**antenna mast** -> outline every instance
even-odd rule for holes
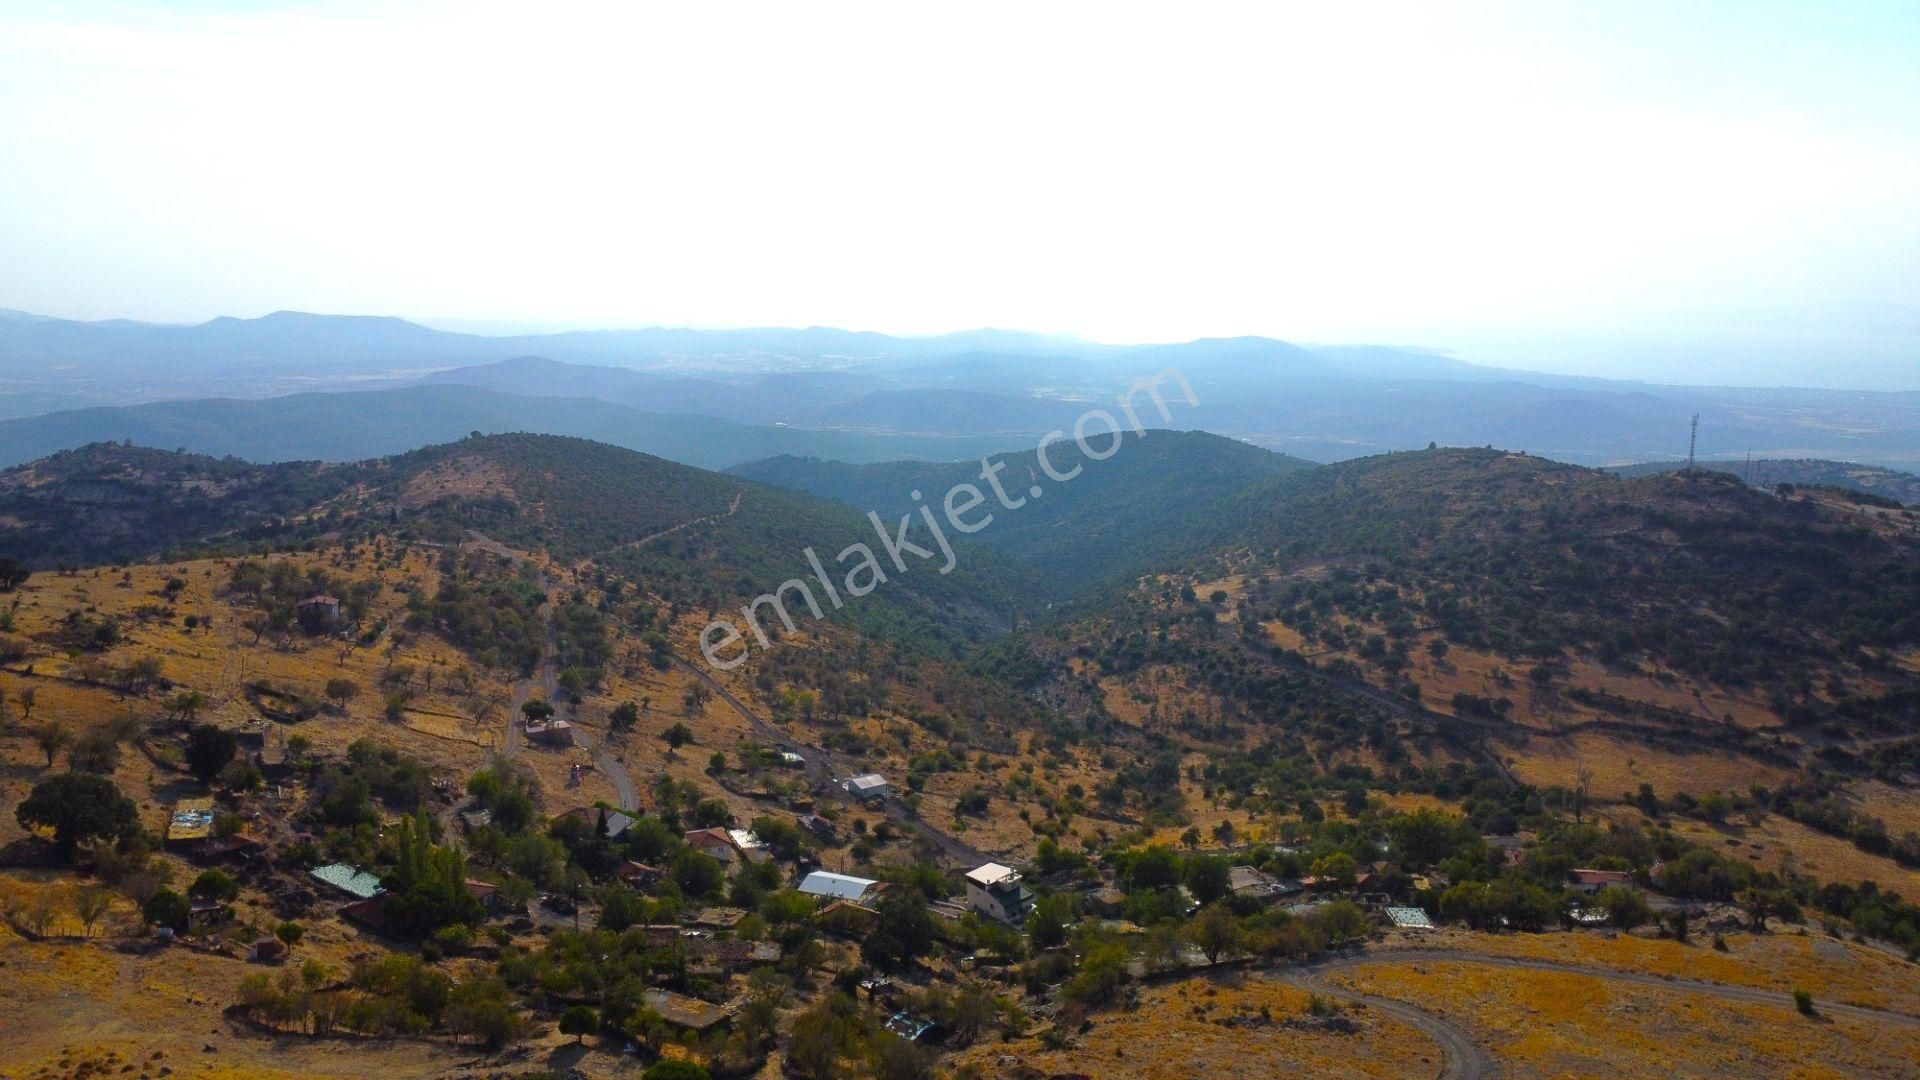
[[[1692,417],[1690,432],[1689,449],[1686,470],[1689,474],[1694,471],[1699,418],[1699,414],[1695,413]]]

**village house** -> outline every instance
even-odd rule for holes
[[[611,840],[617,839],[631,827],[637,819],[623,812],[616,810],[603,810],[593,807],[577,807],[563,812],[560,817],[579,821],[591,831],[597,831],[603,814],[606,822],[606,836]]]
[[[874,880],[826,871],[814,871],[806,876],[796,888],[800,893],[824,899],[841,900],[857,904],[864,902],[883,888],[882,884]]]
[[[313,869],[309,874],[315,879],[359,900],[369,900],[385,892],[379,878],[354,867],[343,864],[330,864]]]
[[[987,863],[965,874],[968,908],[1006,925],[1017,926],[1023,923],[1033,904],[1034,896],[1024,885],[1021,874],[1012,868],[996,863]]]
[[[882,1026],[889,1032],[909,1042],[918,1042],[928,1040],[935,1034],[937,1026],[933,1021],[909,1012],[902,1011],[891,1015]]]
[[[1265,903],[1272,903],[1303,888],[1300,882],[1293,880],[1279,880],[1251,866],[1238,865],[1230,868],[1229,879],[1231,892],[1237,898]]]
[[[726,831],[736,850],[749,862],[758,863],[770,861],[773,856],[771,849],[750,830],[730,829]]]
[[[1605,888],[1617,886],[1628,888],[1633,887],[1633,880],[1630,873],[1623,871],[1588,869],[1573,869],[1568,872],[1568,888],[1572,891],[1588,895],[1594,894]]]
[[[668,875],[665,870],[633,861],[626,861],[614,871],[617,878],[635,890],[644,893],[653,891]]]
[[[166,844],[182,844],[203,841],[211,835],[215,814],[213,800],[209,797],[183,798],[175,803],[169,817],[165,838]]]
[[[729,832],[722,828],[708,828],[689,831],[683,837],[685,843],[694,850],[716,859],[730,872],[739,864],[741,854]]]
[[[569,747],[575,744],[572,726],[568,721],[555,719],[537,721],[533,720],[526,721],[523,726],[523,731],[527,739],[539,745],[549,747]]]
[[[203,929],[209,926],[230,921],[233,913],[229,905],[222,901],[208,898],[194,898],[190,900],[187,925],[190,930]]]
[[[317,595],[298,602],[295,607],[296,620],[303,630],[309,633],[330,633],[340,628],[342,621],[342,608],[339,599],[325,595]]]
[[[815,918],[824,930],[862,941],[876,926],[878,915],[874,910],[847,900],[834,900],[821,909]]]
[[[875,772],[846,779],[840,785],[847,793],[864,802],[871,802],[883,799],[890,793],[890,787],[885,778]]]
[[[721,906],[704,909],[691,918],[692,925],[717,930],[731,930],[750,914],[741,908]]]
[[[695,1032],[704,1032],[726,1021],[730,1015],[722,1007],[694,998],[660,989],[647,989],[642,992],[642,1001],[671,1025]]]

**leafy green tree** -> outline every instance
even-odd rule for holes
[[[171,696],[167,701],[168,710],[179,718],[189,722],[193,721],[200,709],[206,705],[207,699],[204,694],[196,690],[184,689]]]
[[[1313,876],[1330,880],[1336,887],[1345,888],[1351,887],[1357,878],[1357,864],[1352,856],[1344,852],[1336,852],[1318,859],[1313,863],[1310,871]]]
[[[237,739],[232,733],[211,724],[198,724],[190,730],[186,752],[186,759],[190,773],[203,784],[211,784],[234,757],[238,746]]]
[[[75,771],[110,775],[117,769],[121,757],[119,745],[112,732],[104,728],[93,728],[73,741],[68,750],[69,767]]]
[[[137,834],[139,826],[136,807],[108,778],[87,774],[65,774],[51,777],[35,786],[29,796],[16,807],[16,820],[25,828],[46,828],[52,830],[54,842],[62,858],[70,860],[80,844],[96,841],[122,839]]]
[[[1123,863],[1123,870],[1132,890],[1146,890],[1170,888],[1180,882],[1180,866],[1178,856],[1168,847],[1155,845],[1130,853]]]
[[[559,1029],[562,1033],[576,1035],[576,1043],[583,1043],[585,1035],[596,1031],[599,1026],[599,1016],[594,1009],[586,1005],[574,1005],[567,1008],[562,1014],[559,1020]]]
[[[31,574],[30,568],[12,558],[0,558],[0,591],[14,591],[27,581]]]
[[[162,888],[151,896],[142,906],[142,914],[149,924],[161,927],[168,927],[178,931],[184,930],[190,911],[189,901],[172,890]]]
[[[458,849],[438,847],[431,843],[429,820],[424,811],[415,816],[401,819],[397,836],[398,857],[395,869],[387,881],[390,892],[385,909],[393,923],[410,933],[425,935],[449,925],[478,923],[484,915],[481,904],[467,888],[465,859]]]
[[[324,685],[324,695],[336,709],[343,712],[350,701],[359,694],[360,686],[352,680],[345,678],[332,678]]]
[[[1329,947],[1335,947],[1364,936],[1370,931],[1371,925],[1363,909],[1350,901],[1334,901],[1313,912],[1309,917],[1314,931],[1318,933]]]
[[[677,722],[663,732],[662,737],[668,744],[670,757],[675,756],[680,748],[694,742],[694,732],[683,723]]]
[[[1037,950],[1054,948],[1066,943],[1068,935],[1068,914],[1066,900],[1056,895],[1043,897],[1036,901],[1026,920],[1026,929],[1033,948]]]
[[[1650,922],[1653,917],[1648,901],[1638,890],[1616,886],[1610,886],[1600,891],[1595,898],[1598,906],[1607,913],[1609,921],[1613,926],[1629,931]]]
[[[47,768],[51,769],[60,751],[68,746],[72,740],[71,733],[61,721],[54,718],[34,729],[33,741],[45,756]],[[34,691],[31,687],[20,691],[20,699],[23,710],[23,717],[30,717]]]
[[[609,717],[609,731],[616,734],[623,734],[630,731],[637,725],[639,718],[639,709],[633,701],[626,701],[613,709]]]
[[[188,894],[193,897],[223,901],[230,901],[239,895],[239,885],[225,873],[217,869],[209,869],[199,874],[188,889]]]
[[[719,893],[725,883],[725,872],[720,863],[712,857],[691,849],[683,849],[674,859],[669,869],[670,875],[686,896],[694,898],[704,898]]]
[[[95,925],[114,905],[114,894],[107,889],[96,887],[79,889],[75,896],[75,911],[83,926],[87,937],[91,937]]]
[[[1240,925],[1226,904],[1215,902],[1201,908],[1188,928],[1189,940],[1207,956],[1209,964],[1216,964],[1220,957],[1238,949],[1243,939]]]
[[[932,917],[924,896],[918,890],[895,888],[884,893],[877,907],[878,915],[873,930],[863,944],[863,956],[877,967],[896,968],[927,954],[935,941]]]
[[[1184,870],[1185,884],[1196,900],[1203,905],[1210,904],[1229,895],[1231,891],[1231,867],[1224,857],[1203,855],[1187,858]]]

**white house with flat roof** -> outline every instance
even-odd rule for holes
[[[965,874],[968,905],[972,910],[1007,925],[1021,925],[1032,907],[1034,895],[1024,886],[1021,873],[1002,864],[987,863]]]
[[[858,903],[880,884],[874,880],[826,871],[815,871],[807,875],[797,887],[802,894],[828,899],[846,900]]]
[[[845,791],[864,801],[871,801],[883,798],[890,793],[890,786],[884,777],[876,773],[870,773],[844,780],[841,785]]]

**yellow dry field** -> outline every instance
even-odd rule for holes
[[[1761,870],[1789,868],[1827,882],[1855,883],[1871,880],[1906,897],[1920,896],[1920,872],[1904,867],[1890,859],[1864,852],[1848,841],[1831,836],[1777,815],[1769,815],[1758,825],[1730,825],[1715,827],[1695,820],[1675,818],[1670,825],[1676,834],[1730,856],[1738,856]]]
[[[1452,697],[1459,693],[1488,698],[1508,697],[1514,704],[1511,720],[1537,730],[1545,731],[1609,715],[1558,696],[1534,695],[1525,678],[1534,663],[1455,645],[1438,661],[1425,648],[1436,635],[1427,632],[1409,652],[1407,674],[1421,686],[1427,707],[1450,714]],[[1586,659],[1570,662],[1559,686],[1578,686],[1716,722],[1729,715],[1742,728],[1776,728],[1780,723],[1763,695],[1752,689],[1731,689],[1672,672],[1636,672],[1614,669]],[[1343,657],[1367,669],[1369,662],[1352,650],[1330,650],[1278,621],[1263,623],[1271,641],[1320,661]],[[1384,624],[1342,620],[1335,621],[1351,638],[1384,632]]]
[[[122,952],[109,940],[37,942],[23,940],[0,922],[0,1015],[7,1018],[0,1040],[0,1075],[13,1080],[48,1080],[83,1076],[199,1080],[395,1077],[432,1076],[475,1057],[473,1050],[407,1040],[314,1040],[266,1037],[229,1025],[222,1012],[245,973],[262,969],[237,959],[204,955],[180,947],[148,953]],[[310,952],[303,942],[296,960]]]
[[[1861,812],[1868,816],[1881,819],[1890,835],[1899,836],[1909,832],[1920,832],[1920,791],[1898,787],[1879,781],[1867,781],[1853,786],[1851,794]]]
[[[175,688],[198,690],[209,699],[200,718],[236,727],[260,716],[244,687],[262,681],[284,692],[318,698],[328,681],[343,677],[360,688],[342,715],[327,713],[297,725],[271,725],[269,738],[302,735],[320,754],[339,754],[354,740],[366,736],[423,760],[456,784],[504,745],[517,673],[486,670],[436,636],[395,630],[369,648],[321,637],[257,635],[245,625],[254,609],[230,605],[222,592],[232,561],[202,561],[38,575],[18,592],[14,636],[29,643],[32,655],[0,675],[16,719],[18,692],[30,689],[36,698],[31,721],[57,720],[75,734],[122,713],[149,721],[165,712],[159,692],[137,695],[83,681],[89,657],[72,655],[39,640],[72,611],[120,616],[125,641],[96,658],[112,666],[152,657]],[[650,701],[638,728],[611,748],[628,765],[644,798],[655,777],[664,770],[686,780],[697,777],[713,749],[736,750],[750,738],[746,723],[717,697],[689,713],[681,702],[694,677],[677,668],[661,673],[643,660],[639,643],[628,638],[615,644],[622,661],[576,717],[586,735],[605,743],[607,714],[621,701]],[[379,566],[366,547],[354,557],[335,550],[274,559],[354,578],[377,577],[385,584],[372,615],[402,625],[407,587],[430,591],[439,583],[432,549],[411,549]],[[527,748],[519,757],[539,779],[540,804],[548,813],[616,797],[613,782],[597,773],[589,750],[581,746],[568,749]],[[115,778],[156,823],[179,789],[130,746]],[[0,738],[0,795],[17,801],[43,765],[22,724],[13,739]],[[414,672],[405,685],[412,695],[400,721],[386,719],[382,702],[394,670]],[[697,744],[669,762],[660,733],[677,721],[695,730]],[[140,607],[161,603],[161,588],[170,576],[186,581],[169,618],[140,616]],[[0,843],[18,836],[9,815],[0,825]],[[568,788],[570,766],[585,768],[581,786]],[[187,614],[205,621],[198,630],[184,628]]]
[[[1920,965],[1876,949],[1835,940],[1815,932],[1805,935],[1792,931],[1763,934],[1737,933],[1724,935],[1725,952],[1712,947],[1710,937],[1699,937],[1685,944],[1668,939],[1592,931],[1493,935],[1450,929],[1408,938],[1407,946],[1423,949],[1456,949],[1476,953],[1711,982],[1785,993],[1795,987],[1807,989],[1818,999],[1920,1016]]]
[[[960,1055],[956,1063],[975,1063],[989,1076],[1002,1075],[997,1063],[1008,1055],[1043,1075],[1082,1074],[1100,1080],[1183,1080],[1210,1072],[1247,1077],[1295,1075],[1336,1078],[1435,1076],[1443,1060],[1438,1046],[1418,1030],[1362,1007],[1343,1011],[1360,1026],[1354,1033],[1337,1033],[1302,1024],[1308,1016],[1308,993],[1255,977],[1237,981],[1193,980],[1145,988],[1135,1009],[1095,1013],[1091,1032],[1074,1036],[1070,1048],[1046,1051],[1037,1038],[979,1046]]]
[[[1532,736],[1525,747],[1507,747],[1504,752],[1517,779],[1536,786],[1577,787],[1582,771],[1591,774],[1587,789],[1596,799],[1615,800],[1637,793],[1640,783],[1650,784],[1662,799],[1683,792],[1697,796],[1713,791],[1746,791],[1753,783],[1775,787],[1792,778],[1790,772],[1737,754],[1705,752],[1686,753],[1652,747],[1643,743],[1582,731],[1567,737]]]
[[[1380,801],[1388,811],[1399,813],[1410,813],[1420,810],[1430,810],[1453,814],[1458,814],[1458,805],[1430,794],[1413,792],[1402,792],[1389,794],[1373,794],[1371,797]]]
[[[1414,1003],[1466,1029],[1492,1051],[1504,1077],[1661,1075],[1733,1077],[1816,1077],[1909,1076],[1920,1057],[1920,1031],[1841,1017],[1806,1018],[1797,1014],[1790,1004],[1749,1004],[1686,991],[1629,984],[1584,974],[1509,969],[1463,962],[1404,964],[1384,962],[1330,975],[1331,981],[1362,992]]]

